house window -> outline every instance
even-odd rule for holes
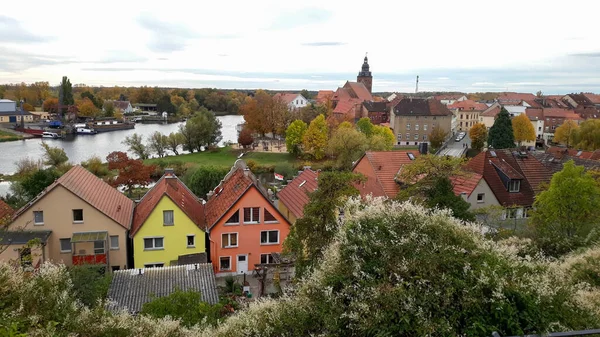
[[[277,230],[272,230],[270,231],[261,231],[261,244],[278,244],[279,242],[279,231]]]
[[[425,131],[429,130],[428,129],[428,125],[426,124],[424,124],[423,129]]]
[[[423,141],[427,141],[427,135],[423,135],[422,139],[423,137]]]
[[[278,221],[265,207],[264,212],[264,222],[267,223],[277,223]]]
[[[406,133],[406,140],[410,140],[410,133]]]
[[[174,211],[172,210],[167,210],[163,211],[163,225],[166,226],[170,226],[174,225]]]
[[[463,114],[461,114],[460,117],[460,119],[463,119]]]
[[[555,130],[556,128],[555,124],[554,126],[553,124],[551,127],[552,130]]]
[[[414,140],[418,140],[419,138],[419,134],[414,134]]]
[[[223,234],[222,235],[222,248],[229,248],[236,247],[238,246],[237,233],[225,233]]]
[[[520,180],[510,180],[509,185],[509,192],[519,192],[520,190]]]
[[[239,216],[239,210],[236,210],[236,212],[232,214],[232,215],[226,222],[226,224],[239,224],[240,221]]]
[[[195,235],[187,235],[187,246],[188,248],[192,248],[195,247]]]
[[[411,125],[409,122],[406,126],[406,130],[409,131],[411,130]]]
[[[76,223],[82,223],[83,221],[83,210],[81,209],[74,209],[73,212],[73,222]]]
[[[260,216],[259,218],[260,211],[260,207],[252,207],[250,208],[244,208],[244,223],[256,223],[260,222]]]
[[[144,250],[159,250],[164,249],[164,238],[162,237],[155,237],[153,238],[144,238]]]
[[[65,253],[70,252],[72,251],[71,240],[70,238],[63,238],[61,239],[60,240],[60,249],[61,253]]]
[[[399,133],[397,135],[397,140],[401,140],[402,139],[402,135],[403,134]]]
[[[116,236],[110,236],[110,250],[118,250],[119,248],[119,237],[118,235]]]
[[[220,270],[231,270],[231,257],[220,257],[219,261],[220,265]]]
[[[415,131],[418,131],[419,129],[419,124],[416,124],[415,127]]]
[[[105,254],[105,241],[94,241],[94,254]]]
[[[19,255],[20,263],[23,268],[32,266],[33,263],[31,251],[31,248],[22,248],[20,249],[19,250]]]
[[[35,211],[33,212],[34,218],[34,225],[43,225],[44,223],[43,211]]]
[[[144,268],[157,268],[164,267],[164,263],[152,263],[148,264],[144,264]]]
[[[272,254],[268,253],[270,254],[261,254],[261,264],[268,264],[275,263]]]
[[[477,195],[477,202],[479,203],[483,203],[484,201],[485,193],[480,193],[478,194]]]

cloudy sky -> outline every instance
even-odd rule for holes
[[[595,18],[600,6],[591,0],[558,0],[448,1],[337,0],[265,1],[106,1],[92,3],[77,1],[38,1],[22,0],[3,3],[0,13],[0,83],[47,81],[56,85],[65,74],[75,83],[102,85],[287,89],[334,89],[355,78],[367,51],[374,78],[374,91],[414,91],[415,76],[420,75],[420,91],[514,91],[556,93],[587,91],[600,92],[600,29]]]

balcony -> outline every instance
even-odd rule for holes
[[[87,264],[100,265],[109,265],[109,257],[107,248],[108,246],[108,232],[104,231],[97,232],[81,232],[73,233],[71,240],[72,250],[72,261],[73,265],[83,265]]]

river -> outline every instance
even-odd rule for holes
[[[44,139],[49,145],[63,148],[69,158],[69,162],[76,164],[86,160],[95,155],[105,160],[106,156],[113,151],[127,151],[127,146],[121,143],[126,137],[136,133],[143,135],[145,141],[153,132],[158,131],[167,135],[178,130],[180,123],[173,123],[171,124],[136,124],[135,129],[107,132],[94,135],[83,135],[75,136],[70,139],[59,140],[49,139]],[[38,159],[43,155],[43,150],[40,145],[42,139],[37,138],[27,140],[7,142],[0,143],[0,173],[5,174],[13,174],[16,170],[15,163],[20,159],[28,157]],[[220,145],[222,145],[227,142],[237,143],[237,136],[236,125],[243,123],[243,116],[237,115],[217,116],[222,124],[222,134],[223,138]],[[3,195],[3,189],[0,185],[0,195]]]

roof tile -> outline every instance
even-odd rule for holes
[[[376,197],[383,196],[390,198],[394,198],[398,193],[400,189],[396,181],[396,177],[402,166],[413,162],[408,155],[410,152],[415,157],[419,156],[418,151],[368,151],[354,166],[353,172],[366,174],[366,172],[361,172],[358,168],[359,161],[367,160],[375,173],[377,182],[372,182],[382,188],[376,186],[371,186],[365,183],[364,188],[358,188],[362,196],[370,194]],[[378,193],[382,189],[384,195]]]
[[[309,169],[305,169],[278,193],[279,202],[281,202],[293,213],[296,218],[302,218],[305,205],[309,203],[309,194],[313,192],[317,189],[319,172]]]

